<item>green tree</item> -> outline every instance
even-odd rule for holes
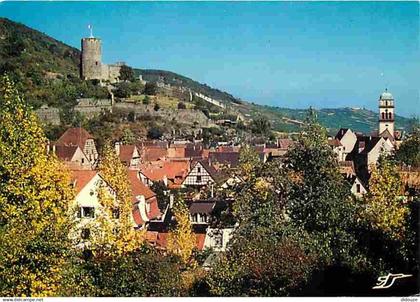
[[[133,81],[134,79],[134,73],[132,68],[126,65],[122,65],[120,69],[120,77],[119,75],[120,80],[125,81]]]
[[[395,159],[400,163],[411,166],[416,167],[420,167],[420,127],[414,127],[412,132],[409,137],[402,142],[400,146],[395,153]]]
[[[130,128],[125,128],[122,135],[121,140],[123,144],[127,144],[130,145],[135,143],[136,139],[134,134]]]
[[[148,130],[147,134],[147,138],[152,139],[160,139],[162,137],[163,133],[162,129],[159,127],[152,127]]]
[[[327,142],[327,131],[315,121],[312,116],[307,120],[309,122],[287,154],[286,166],[290,169],[290,174],[293,180],[293,185],[286,211],[294,223],[302,227],[319,241],[319,252],[324,258],[326,264],[337,262],[355,265],[358,259],[354,257],[355,238],[351,232],[352,226],[357,209],[356,205],[352,202],[351,193],[344,179],[340,173],[336,157]]]
[[[271,125],[269,121],[265,116],[259,115],[252,120],[251,125],[251,129],[253,133],[259,135],[268,137],[269,136],[270,136],[271,129]]]
[[[142,102],[144,105],[149,105],[150,103],[150,97],[147,95],[146,95]]]
[[[65,169],[55,157],[47,155],[45,149],[46,139],[36,116],[20,96],[7,77],[1,77],[0,83],[0,238],[0,296],[53,296],[60,295],[65,280],[66,270],[70,264],[69,258],[71,249],[71,244],[67,234],[71,221],[69,216],[68,205],[74,200],[74,194],[70,184],[70,178]]]
[[[149,95],[156,95],[157,91],[157,87],[156,83],[151,82],[147,82],[145,86],[144,94]]]
[[[120,98],[127,98],[131,96],[131,91],[129,83],[123,82],[122,83],[118,83],[116,89],[113,90],[114,96]]]

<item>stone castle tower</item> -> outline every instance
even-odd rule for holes
[[[391,135],[394,136],[394,99],[391,93],[389,93],[386,88],[386,90],[380,95],[379,102],[379,130],[378,134],[382,133],[386,130],[388,130]]]
[[[87,38],[83,38],[81,41],[81,58],[80,75],[81,79],[86,80],[90,80],[94,79],[101,80],[102,78],[102,65],[101,58],[102,60],[101,40],[98,38],[91,37]]]

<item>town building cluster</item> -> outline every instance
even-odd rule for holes
[[[208,149],[201,143],[186,141],[145,141],[130,145],[115,142],[115,152],[127,169],[129,183],[132,196],[132,217],[133,227],[137,229],[146,229],[146,239],[155,246],[165,248],[169,231],[174,221],[172,210],[174,196],[173,192],[181,192],[188,206],[191,222],[196,239],[196,245],[198,249],[212,248],[216,250],[224,250],[235,225],[231,225],[215,228],[212,222],[217,215],[231,207],[234,201],[228,197],[222,200],[214,197],[215,190],[230,186],[241,179],[233,177],[227,171],[235,169],[239,164],[240,146],[225,144]],[[401,133],[395,130],[394,101],[393,96],[386,90],[379,98],[379,132],[368,134],[357,133],[349,129],[340,129],[334,137],[329,138],[328,143],[337,156],[341,174],[349,181],[351,191],[357,199],[368,191],[368,181],[371,167],[376,164],[381,154],[388,154],[397,148],[401,140]],[[98,184],[106,185],[111,193],[113,189],[104,181],[97,168],[99,158],[94,139],[84,128],[70,128],[55,142],[48,143],[47,150],[56,154],[72,172],[72,183],[76,191],[75,206],[79,208],[78,215],[81,224],[95,219],[97,213],[101,211],[101,205],[98,196]],[[104,80],[112,82],[118,80],[119,66],[102,65],[100,39],[90,37],[82,40],[81,75],[83,79],[91,79]],[[289,138],[283,138],[272,144],[261,144],[253,146],[262,162],[284,157],[294,142]],[[91,100],[85,99],[79,102],[79,109],[95,114],[98,100],[93,106]],[[152,190],[158,184],[163,185],[163,190],[158,194]],[[89,230],[82,228],[81,237],[88,239]],[[100,106],[112,106],[112,102],[101,102]]]

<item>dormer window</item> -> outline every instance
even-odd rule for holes
[[[94,218],[95,216],[95,211],[94,207],[81,207],[80,210],[80,216],[83,218]]]

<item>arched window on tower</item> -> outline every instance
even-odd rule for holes
[[[382,117],[383,121],[385,118],[385,114],[386,113],[382,112]]]
[[[392,119],[392,114],[390,111],[388,114],[388,119],[392,120],[390,119]]]

